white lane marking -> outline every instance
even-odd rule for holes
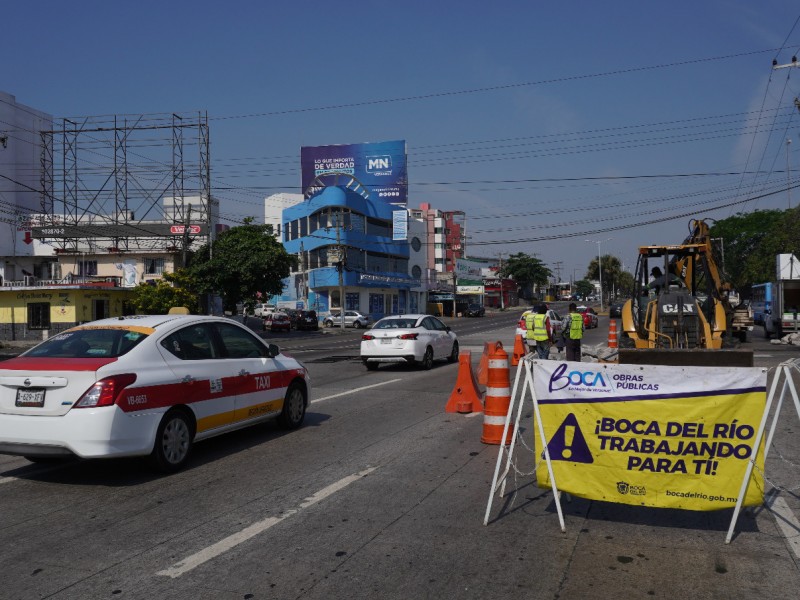
[[[774,515],[778,526],[785,536],[790,547],[797,557],[800,558],[800,523],[795,516],[793,512],[784,499],[780,497],[774,496],[767,503],[771,511]]]
[[[0,484],[7,483],[12,481],[16,481],[18,479],[15,477],[0,477]]]
[[[402,381],[402,378],[398,378],[370,385],[364,386],[343,392],[335,394],[312,400],[311,404],[318,402],[335,398],[347,395],[361,391],[381,386],[388,384],[397,382]]]
[[[485,413],[481,412],[473,412],[466,415],[466,418],[470,418],[474,417],[481,416]]]
[[[168,576],[174,579],[186,573],[242,543],[263,532],[275,525],[343,489],[352,483],[375,471],[378,467],[372,467],[344,478],[320,490],[300,503],[297,508],[288,510],[277,517],[269,517],[253,524],[186,558],[167,569],[157,572],[156,575]]]

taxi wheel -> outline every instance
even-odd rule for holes
[[[428,346],[421,361],[421,365],[424,370],[430,370],[433,365],[433,354],[432,347]]]
[[[151,460],[155,467],[162,472],[174,472],[179,470],[185,465],[190,452],[194,435],[192,422],[183,410],[171,410],[165,414],[157,430],[156,441],[151,456]]]
[[[278,418],[278,422],[281,427],[285,429],[297,429],[303,422],[306,410],[306,394],[300,385],[294,384],[289,386],[284,400],[282,412]]]
[[[459,355],[459,345],[457,341],[454,341],[451,353],[448,358],[448,362],[453,363],[458,361]]]

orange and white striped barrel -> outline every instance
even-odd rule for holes
[[[608,339],[608,348],[618,348],[618,340],[617,333],[616,320],[612,319],[610,321]]]
[[[484,420],[481,441],[487,444],[510,444],[513,431],[510,426],[504,442],[502,441],[506,417],[509,409],[511,397],[510,384],[510,377],[508,355],[503,348],[502,343],[498,341],[490,350],[488,360],[488,378],[484,399]]]

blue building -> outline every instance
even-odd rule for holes
[[[393,212],[406,209],[383,202],[372,202],[362,193],[346,186],[333,185],[322,188],[306,200],[283,210],[282,217],[283,224],[282,241],[287,252],[299,257],[297,270],[291,274],[280,300],[283,305],[295,303],[323,316],[333,309],[356,310],[377,320],[387,314],[425,310],[418,292],[411,293],[411,289],[420,285],[419,280],[409,276],[409,243],[407,239],[393,240]]]

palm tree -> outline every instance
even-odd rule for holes
[[[622,272],[622,266],[620,260],[615,256],[606,254],[601,257],[602,265],[602,287],[601,294],[605,295],[605,290],[619,289],[620,280],[620,276]],[[600,272],[598,268],[598,258],[593,258],[590,262],[587,271],[586,277],[595,280],[600,279]]]

